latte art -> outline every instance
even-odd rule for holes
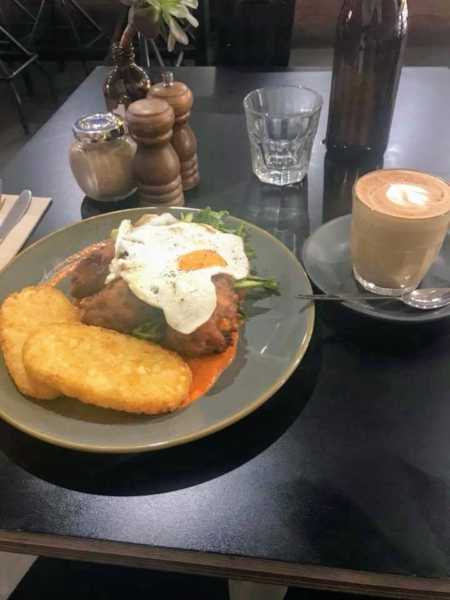
[[[370,208],[384,214],[406,218],[424,218],[437,216],[445,213],[450,210],[450,197],[448,185],[441,179],[421,172],[404,170],[380,170],[368,174],[360,179],[356,184],[355,191],[363,202]]]
[[[425,209],[429,201],[429,196],[427,190],[418,186],[407,184],[390,184],[386,191],[386,196],[388,200],[399,206],[406,207],[410,207],[410,205],[421,209]]]

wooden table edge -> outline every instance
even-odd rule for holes
[[[439,579],[377,573],[313,565],[305,565],[271,560],[166,548],[153,547],[128,543],[34,533],[15,532],[0,530],[0,550],[49,557],[138,568],[236,579],[330,591],[374,595],[386,597],[419,600],[426,598],[450,599],[450,578]]]

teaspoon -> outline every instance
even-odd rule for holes
[[[450,288],[424,288],[408,292],[400,296],[395,296],[367,294],[298,294],[297,298],[308,300],[319,300],[340,301],[342,302],[356,300],[368,300],[372,301],[389,300],[397,300],[415,308],[423,310],[430,310],[444,307],[450,304]]]

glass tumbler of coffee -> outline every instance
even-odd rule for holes
[[[450,188],[445,181],[432,175],[412,170],[394,169],[373,171],[366,174],[357,181],[353,189],[353,200],[351,242],[353,269],[356,280],[367,290],[376,294],[398,296],[416,289],[437,257],[449,227],[450,217]]]
[[[249,93],[243,101],[249,137],[253,171],[262,182],[281,186],[295,183],[301,181],[307,173],[314,139],[316,135],[323,101],[321,96],[311,89],[300,86],[282,86],[257,89]]]

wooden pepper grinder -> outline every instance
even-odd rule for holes
[[[172,137],[175,118],[173,109],[165,100],[150,96],[148,98],[136,101],[129,105],[126,115],[129,131],[138,145],[133,164],[133,170],[141,203],[145,205],[155,205],[178,206],[185,204],[180,173],[180,162],[177,155],[170,142]]]
[[[170,104],[174,111],[175,115],[174,136],[173,134],[172,144],[179,157],[181,165],[181,174],[184,192],[193,188],[199,183],[200,179],[198,166],[197,143],[195,135],[188,123],[188,120],[193,103],[193,95],[190,89],[184,83],[174,80],[173,72],[163,72],[162,75],[163,82],[152,86],[150,94],[159,98],[163,98]]]

